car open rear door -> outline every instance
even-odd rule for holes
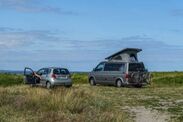
[[[26,67],[24,70],[25,82],[27,84],[36,84],[36,79],[34,75],[33,76],[34,72],[31,68]]]

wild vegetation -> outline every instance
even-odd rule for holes
[[[135,120],[136,114],[134,111],[130,111],[136,108],[143,107],[148,110],[155,110],[166,116],[167,121],[173,121],[178,122],[183,120],[183,73],[179,72],[174,72],[160,73],[156,72],[151,74],[153,76],[151,85],[147,86],[143,88],[126,88],[116,88],[112,86],[99,86],[91,87],[88,83],[87,78],[87,74],[82,73],[80,74],[74,73],[72,77],[74,84],[72,88],[59,87],[49,90],[39,87],[32,87],[23,84],[23,77],[20,75],[16,75],[0,74],[0,121],[11,122],[40,121],[53,122],[62,120],[66,122],[73,121],[96,121],[105,122],[107,121],[132,122]]]
[[[9,86],[21,84],[23,83],[23,76],[22,75],[8,74],[0,74],[0,86]]]

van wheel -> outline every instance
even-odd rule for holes
[[[51,83],[49,82],[46,83],[46,88],[49,89],[51,88]]]
[[[116,87],[122,87],[122,82],[119,78],[116,82]]]
[[[90,78],[89,83],[90,81],[90,85],[95,86],[96,84],[94,78]]]

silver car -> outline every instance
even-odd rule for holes
[[[137,87],[141,87],[144,85],[148,84],[150,81],[150,75],[145,68],[143,63],[141,62],[131,63],[133,62],[114,62],[106,61],[98,64],[96,68],[95,67],[91,73],[89,73],[89,83],[92,85],[100,84],[113,85],[120,87],[128,85],[133,85]]]
[[[39,70],[35,73],[31,68],[26,68],[24,69],[25,83],[27,84],[36,85],[47,86],[45,87],[50,88],[54,86],[63,85],[67,87],[71,87],[72,86],[72,82],[70,72],[69,73],[68,69],[64,68],[52,67],[48,67],[50,68],[43,68]]]

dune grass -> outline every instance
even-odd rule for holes
[[[156,72],[152,73],[152,84],[157,87],[167,87],[165,86],[172,87],[176,87],[183,86],[183,72]]]
[[[69,122],[74,121],[79,122],[84,121],[88,122],[92,121],[107,122],[111,121],[116,122],[129,122],[133,121],[134,116],[129,112],[127,108],[142,106],[170,114],[170,121],[178,122],[183,120],[183,87],[182,82],[183,78],[183,73],[177,72],[168,72],[166,73],[152,73],[152,84],[143,88],[116,88],[112,86],[99,86],[91,87],[88,83],[87,78],[87,74],[73,74],[72,77],[74,85],[71,88],[59,87],[49,90],[39,87],[32,87],[23,84],[23,76],[19,75],[0,74],[0,120],[7,122],[23,122],[30,121],[43,122],[41,121],[50,122],[58,122],[62,121]]]
[[[85,89],[80,86],[75,86],[69,89],[63,87],[59,88],[55,88],[54,90],[49,90],[42,88],[32,88],[28,86],[20,85],[21,86],[8,87],[4,88],[0,88],[0,120],[5,121],[16,122],[34,121],[57,122],[64,121],[68,122],[75,121],[77,122],[86,121],[90,122],[95,121],[103,121],[103,122],[107,121],[111,122],[112,121],[130,121],[130,120],[125,112],[115,109],[111,107],[110,103],[103,99],[99,99],[97,94]]]
[[[73,73],[72,75],[72,79],[75,84],[87,84],[88,82],[88,73]]]
[[[23,83],[23,76],[22,75],[8,74],[0,74],[0,86],[9,86],[21,84]]]

